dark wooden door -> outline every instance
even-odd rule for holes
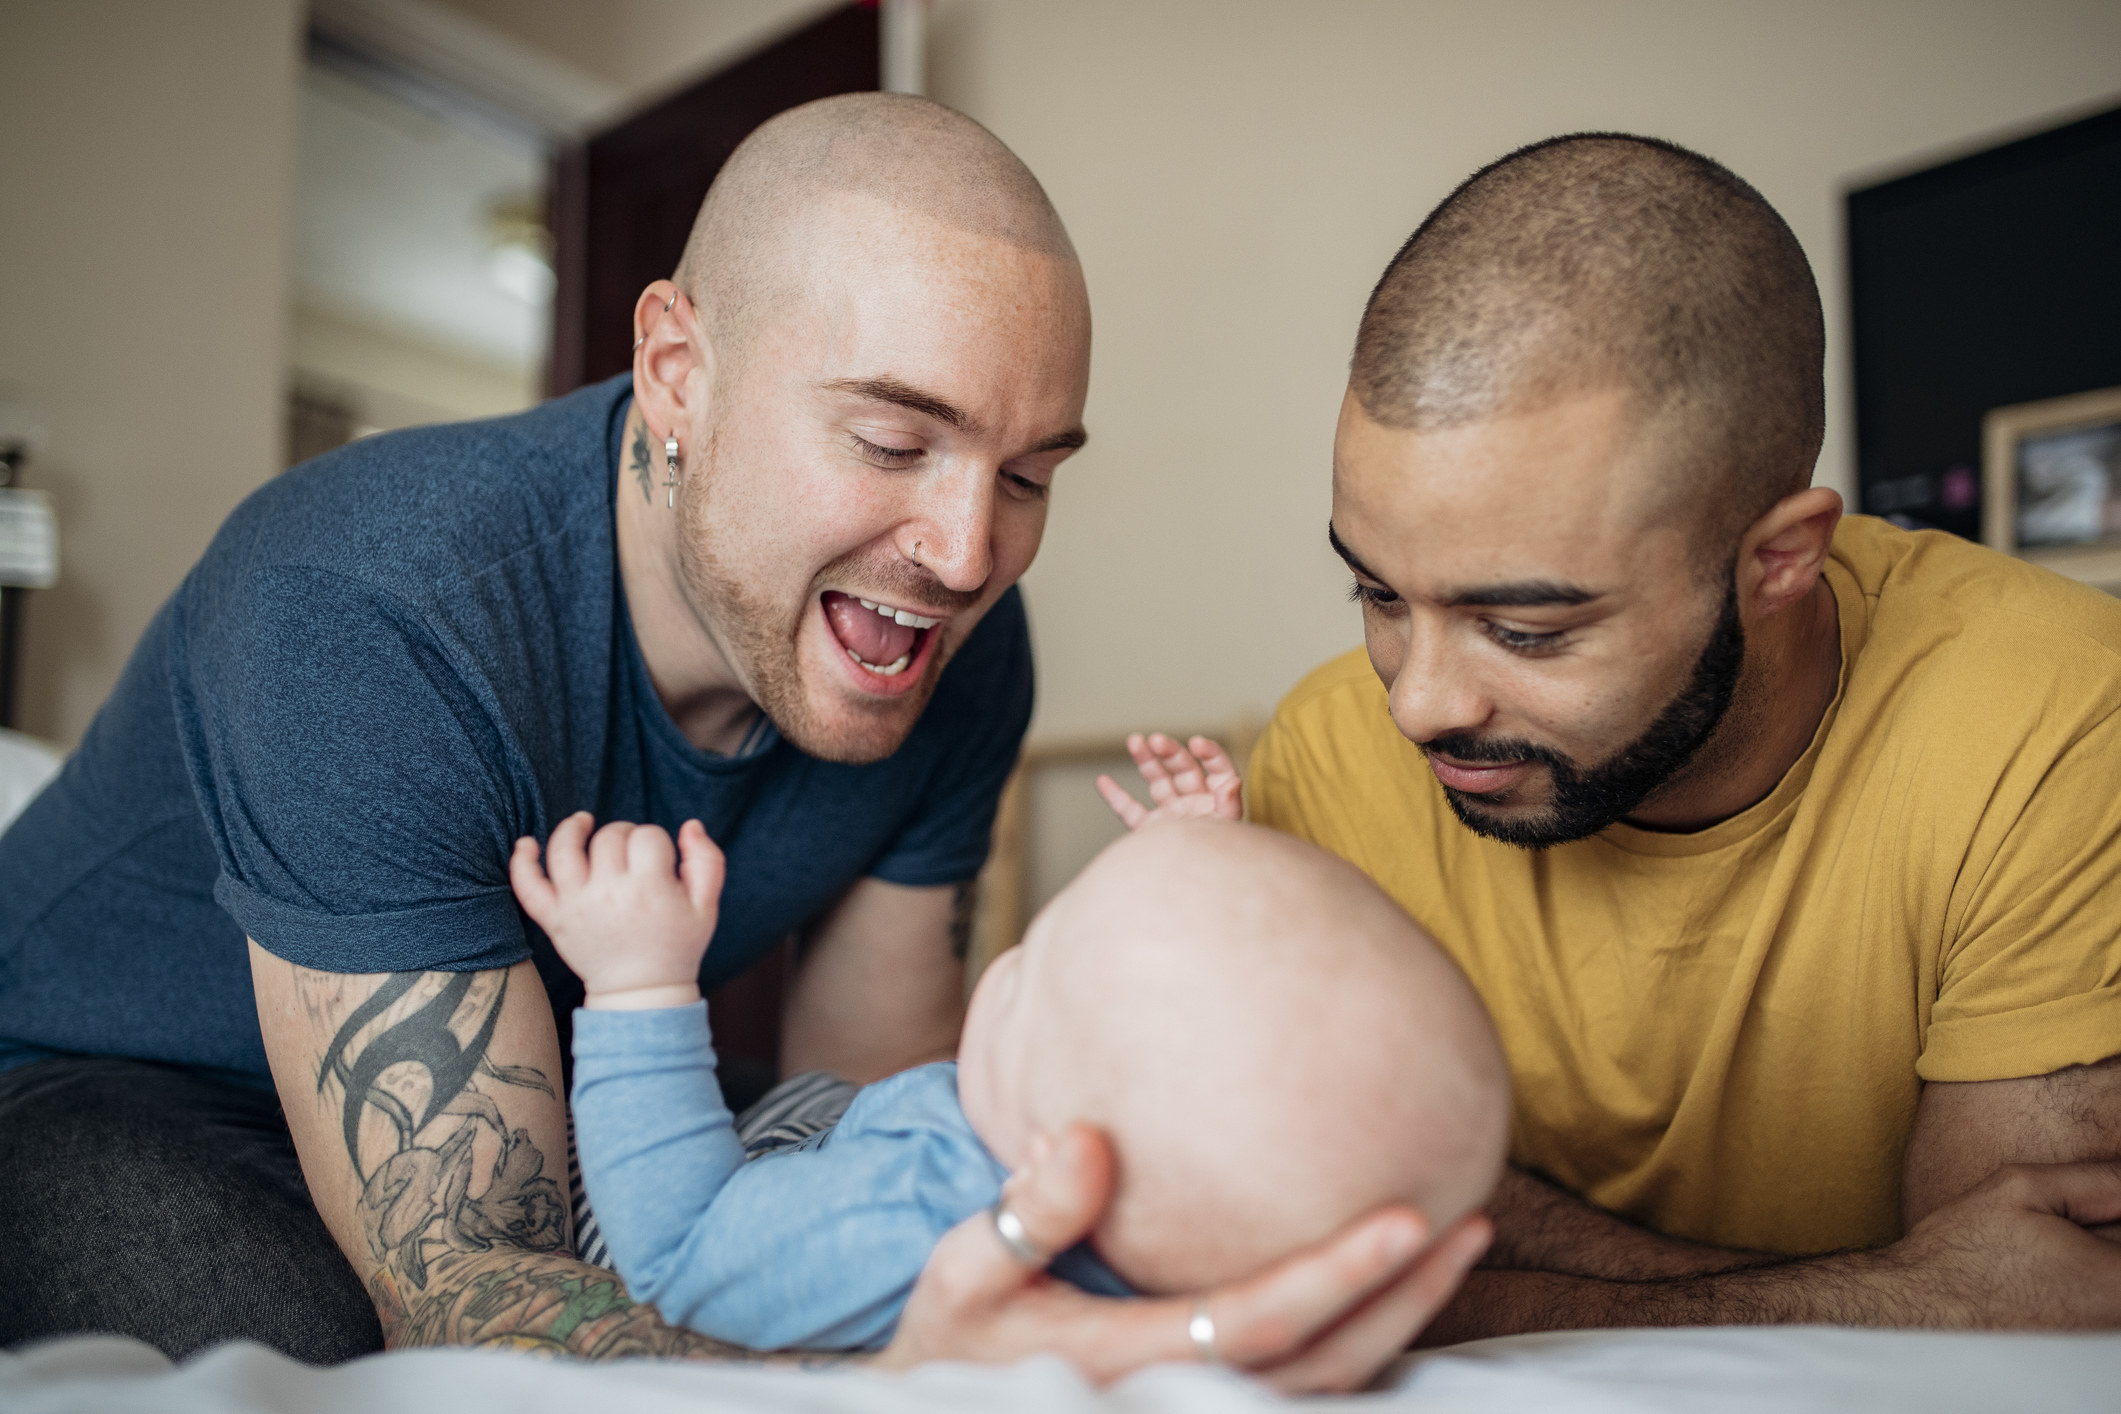
[[[558,154],[549,196],[557,285],[546,391],[554,396],[631,368],[632,306],[647,283],[673,274],[702,200],[719,169],[743,138],[761,123],[790,107],[831,95],[879,88],[879,15],[874,4],[848,4],[694,85]],[[740,1109],[772,1082],[778,1063],[781,1010],[792,945],[773,948],[759,964],[708,998],[724,1087],[731,1107]]]
[[[701,202],[720,167],[745,136],[774,114],[820,97],[878,89],[880,60],[879,15],[874,4],[848,4],[694,85],[561,152],[555,163],[549,203],[557,282],[547,392],[556,395],[630,368],[632,308],[644,285],[673,273]]]

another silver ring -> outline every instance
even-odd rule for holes
[[[1222,1364],[1216,1342],[1217,1336],[1216,1325],[1204,1302],[1195,1305],[1188,1324],[1188,1334],[1198,1359],[1205,1364]]]
[[[989,1211],[997,1237],[1014,1258],[1028,1267],[1042,1270],[1051,1262],[1052,1255],[1041,1250],[1030,1238],[1021,1219],[1002,1202],[998,1202]]]
[[[678,292],[674,290],[662,311],[667,314],[672,310]],[[633,351],[637,352],[645,343],[645,334],[636,338],[633,345]]]

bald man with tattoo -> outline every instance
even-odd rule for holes
[[[176,1355],[242,1336],[321,1362],[389,1345],[464,1344],[597,1355],[745,1355],[665,1324],[607,1272],[572,1256],[562,1056],[580,986],[511,896],[509,850],[578,811],[664,826],[700,819],[728,857],[728,883],[700,985],[723,981],[791,934],[800,939],[781,1062],[865,1082],[951,1054],[963,1015],[964,902],[1032,707],[1031,654],[1015,585],[1037,550],[1057,469],[1082,442],[1091,325],[1082,274],[1062,224],[1029,171],[976,123],[921,99],[867,94],[814,103],[769,122],[730,158],[703,206],[678,272],[641,292],[632,373],[513,418],[373,437],[293,470],[244,502],[152,625],[75,758],[0,842],[0,1234],[11,1279],[0,1290],[0,1343],[77,1330],[135,1334]],[[1014,1252],[1065,1250],[1098,1221],[1112,1178],[1101,1137],[1078,1128],[1053,1135],[1011,1191],[1024,1242],[1013,1252],[978,1218],[940,1244],[884,1362],[1062,1352],[1097,1379],[1192,1354],[1192,1299],[1107,1301],[1044,1282]],[[1210,1299],[1223,1357],[1298,1390],[1364,1380],[1438,1308],[1465,1259],[1430,1253],[1421,1217],[1397,1208]]]

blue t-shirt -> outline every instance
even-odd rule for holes
[[[57,1052],[139,1056],[267,1080],[244,937],[305,968],[352,973],[500,968],[531,957],[544,978],[563,1044],[582,987],[515,903],[506,872],[514,839],[545,834],[572,811],[675,827],[698,817],[729,859],[719,924],[700,974],[705,988],[731,977],[866,875],[918,887],[967,881],[984,862],[996,803],[1031,713],[1033,682],[1027,624],[1015,590],[996,604],[948,666],[926,711],[896,754],[868,766],[819,762],[767,729],[734,758],[705,753],[686,741],[654,695],[625,607],[616,567],[614,499],[630,380],[622,376],[514,417],[375,436],[302,465],[247,498],[151,625],[74,758],[0,840],[0,1068]]]

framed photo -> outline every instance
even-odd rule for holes
[[[1994,409],[1984,419],[1983,541],[1990,546],[2115,593],[2121,593],[2121,387]]]

